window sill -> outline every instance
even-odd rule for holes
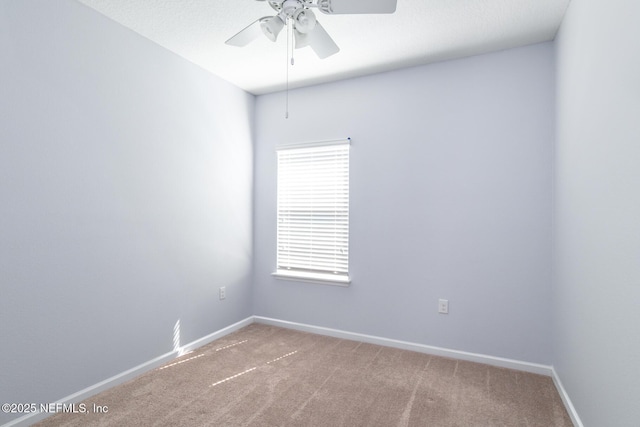
[[[304,282],[321,284],[348,287],[351,282],[350,277],[335,276],[310,273],[280,271],[272,273],[272,276],[278,279],[284,280]]]

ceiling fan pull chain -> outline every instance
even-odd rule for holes
[[[290,21],[289,17],[286,18],[287,36],[287,51],[286,56],[287,54],[286,73],[286,106],[285,119],[289,119],[289,66],[288,59],[289,55],[290,33]]]
[[[295,63],[294,58],[295,43],[294,34],[294,21],[292,17],[289,17],[290,26],[289,31],[288,37],[291,44],[290,51],[291,58],[290,63],[293,67]]]

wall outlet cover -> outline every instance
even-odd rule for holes
[[[439,299],[438,306],[438,312],[441,314],[448,314],[449,310],[448,303],[449,305],[449,301],[445,299]]]

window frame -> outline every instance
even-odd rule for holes
[[[349,215],[350,193],[350,154],[351,138],[337,140],[281,145],[276,148],[277,163],[276,208],[276,271],[271,274],[276,278],[286,280],[342,286],[349,286],[351,282],[351,276],[349,259],[350,255],[350,230]],[[338,247],[346,248],[346,269],[340,273],[332,273],[328,270],[323,272],[318,270],[308,271],[291,267],[287,269],[280,265],[280,256],[283,251],[280,238],[281,222],[282,218],[281,209],[286,203],[282,202],[281,183],[282,166],[280,157],[280,153],[285,151],[289,153],[293,150],[302,151],[317,148],[319,149],[332,146],[346,147],[346,165],[342,162],[341,167],[346,167],[346,179],[340,183],[346,187],[346,233],[342,232],[346,240],[346,245],[338,245]],[[344,215],[345,210],[344,206],[338,211]],[[335,196],[336,200],[341,196]]]

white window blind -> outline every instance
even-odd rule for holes
[[[341,143],[324,144],[291,148],[282,148],[277,151],[278,163],[277,198],[277,275],[306,279],[325,280],[348,283],[349,233],[349,139]]]

